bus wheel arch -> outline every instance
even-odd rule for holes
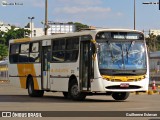
[[[69,80],[68,89],[69,96],[74,100],[84,100],[86,96],[86,94],[85,94],[81,92],[80,92],[77,79],[75,75],[72,75]]]
[[[26,89],[28,89],[28,86],[30,78],[33,78],[32,75],[29,74],[27,77],[26,82]]]
[[[42,97],[44,93],[44,91],[42,90],[34,90],[34,83],[33,78],[30,74],[27,78],[27,82],[25,83],[27,83],[27,87],[29,96],[34,97]]]

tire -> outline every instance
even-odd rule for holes
[[[34,83],[32,78],[30,77],[28,80],[28,93],[30,97],[42,97],[44,93],[44,91],[42,90],[34,90]]]
[[[69,97],[69,96],[68,92],[63,92],[63,94],[64,98],[68,99]]]
[[[112,92],[112,97],[116,100],[126,100],[129,96],[129,92],[114,92],[113,94]]]
[[[70,83],[69,92],[70,97],[71,95],[71,99],[81,101],[85,99],[86,97],[86,95],[84,93],[80,92],[78,86],[77,81],[76,83],[74,79],[73,82]]]

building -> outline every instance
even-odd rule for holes
[[[11,29],[11,25],[10,24],[6,24],[2,22],[0,22],[0,31],[7,32],[8,32],[9,29]]]
[[[48,31],[48,35],[56,34],[60,34],[65,33],[75,32],[76,29],[74,24],[65,23],[61,23],[57,22],[48,21],[48,28],[49,26]]]
[[[160,29],[150,29],[149,31],[150,35],[152,33],[157,36],[160,35]]]
[[[44,35],[44,31],[43,28],[35,28],[33,21],[31,24],[31,22],[27,24],[27,27],[26,25],[24,29],[26,29],[32,31],[30,35],[28,36],[30,37],[34,37],[43,36]]]

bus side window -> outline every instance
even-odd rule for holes
[[[29,43],[23,43],[25,44],[21,44],[21,47],[19,57],[19,62],[23,62],[21,63],[25,62],[28,62],[29,56]]]
[[[11,45],[10,48],[10,52],[9,59],[10,63],[17,63],[19,59],[19,46],[21,45],[17,44],[13,44],[15,45]]]
[[[30,45],[30,49],[29,62],[40,62],[40,58],[39,47],[39,42],[35,42],[37,43],[31,43]]]

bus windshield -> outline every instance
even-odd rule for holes
[[[145,72],[141,70],[147,69],[146,68],[146,59],[145,46],[144,42],[140,41],[135,41],[132,40],[128,41],[107,41],[99,42],[98,45],[98,55],[99,67],[100,71],[103,70],[103,71],[108,69],[109,70],[114,70],[115,73],[117,72],[115,70],[122,71],[117,74],[123,73],[123,74],[127,73],[125,71],[131,70],[131,73],[129,74],[136,74],[136,70],[140,70],[140,72]],[[111,71],[109,72],[108,70],[108,73],[111,73]],[[121,72],[123,71],[124,69],[124,72]]]

